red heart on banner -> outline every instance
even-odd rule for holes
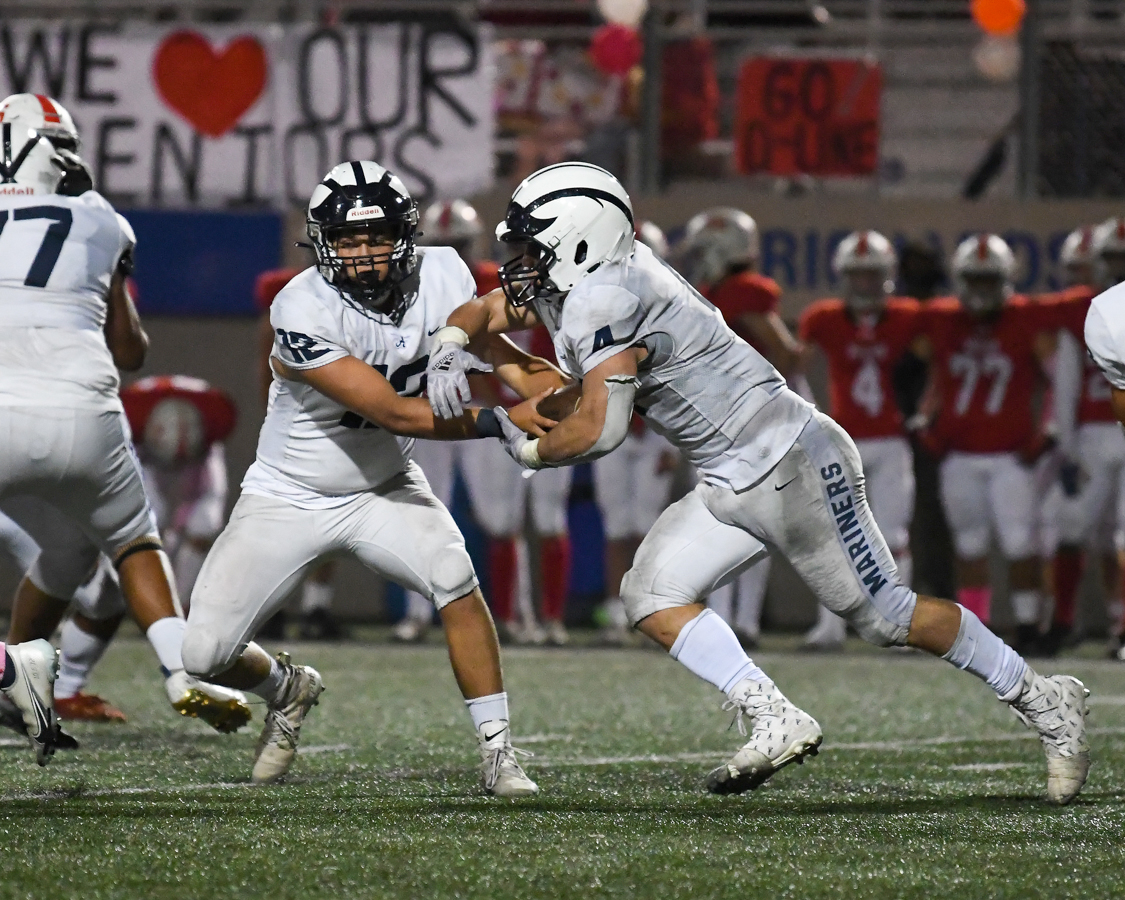
[[[169,35],[160,45],[153,61],[153,80],[164,102],[202,134],[216,139],[229,131],[261,95],[267,81],[267,62],[265,50],[256,38],[246,35],[234,39],[221,52],[217,52],[203,35],[190,31],[181,31]]]

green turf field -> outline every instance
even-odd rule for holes
[[[301,754],[286,786],[254,789],[246,784],[260,707],[252,730],[226,737],[175,716],[165,704],[150,651],[138,639],[114,645],[91,685],[131,715],[127,726],[74,726],[83,748],[37,770],[30,750],[0,739],[0,897],[334,898],[815,897],[1102,898],[1125,896],[1125,667],[1090,659],[1065,659],[1042,669],[1073,672],[1091,688],[1093,768],[1084,794],[1062,811],[1043,804],[1044,766],[1039,746],[980,682],[931,659],[852,648],[846,656],[806,657],[774,649],[757,657],[793,700],[817,716],[826,732],[822,753],[803,767],[790,766],[759,792],[721,799],[702,792],[702,775],[740,743],[714,691],[656,651],[508,650],[505,659],[517,744],[537,754],[526,766],[542,787],[541,798],[511,803],[479,795],[473,735],[440,646],[409,649],[378,644],[292,645],[294,660],[318,666],[329,688],[305,725]]]

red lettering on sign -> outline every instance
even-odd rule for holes
[[[764,172],[780,175],[808,174],[826,176],[869,175],[875,171],[878,160],[879,112],[883,74],[878,64],[864,60],[829,59],[819,60],[756,58],[745,61],[740,72],[735,127],[735,157],[738,170],[745,174]]]

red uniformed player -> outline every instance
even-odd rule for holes
[[[562,645],[569,639],[563,621],[569,584],[570,550],[566,516],[571,474],[565,467],[537,473],[533,479],[523,479],[519,468],[495,441],[456,442],[416,441],[412,457],[422,467],[437,497],[451,506],[454,472],[459,467],[476,519],[489,537],[489,596],[500,637],[518,643]],[[477,256],[483,232],[477,211],[464,200],[436,203],[427,208],[420,221],[420,243],[453,247],[470,268],[480,297],[500,286],[497,263]],[[433,608],[424,598],[412,592],[408,593],[406,617],[396,625],[392,636],[401,641],[420,641],[432,620]],[[525,512],[530,498],[533,531],[539,537],[540,623],[531,607],[530,585],[519,575],[529,570],[527,549],[523,537]],[[485,376],[474,378],[473,394],[483,405],[513,405],[520,400],[497,379]],[[552,361],[555,354],[545,327],[536,331],[512,334],[512,339],[527,351]]]
[[[1050,298],[1062,306],[1063,323],[1056,360],[1055,414],[1062,457],[1061,499],[1056,495],[1057,523],[1053,571],[1055,606],[1051,630],[1045,638],[1044,649],[1053,654],[1070,633],[1074,625],[1075,600],[1085,563],[1086,550],[1101,553],[1104,594],[1111,606],[1118,599],[1119,585],[1116,534],[1125,527],[1125,443],[1112,408],[1110,384],[1086,351],[1084,340],[1085,319],[1094,295],[1116,283],[1118,260],[1125,257],[1125,219],[1117,217],[1096,228],[1086,227],[1071,232],[1059,251],[1066,289]],[[1120,609],[1111,612],[1114,628],[1114,656],[1120,644]]]
[[[233,400],[224,392],[197,378],[176,375],[146,377],[122,389],[120,394],[141,462],[147,491],[165,547],[171,561],[180,598],[186,607],[204,558],[225,523],[228,485],[224,443],[236,424],[237,412]]]
[[[907,351],[917,346],[922,310],[915,300],[892,296],[897,261],[895,251],[885,236],[875,231],[856,231],[842,241],[834,254],[833,266],[842,288],[842,298],[820,300],[806,309],[800,320],[800,340],[821,349],[827,360],[831,415],[857,443],[865,472],[868,498],[875,520],[895,558],[903,583],[910,584],[912,567],[909,544],[909,529],[914,503],[913,457],[892,385],[893,369]],[[815,647],[838,646],[845,636],[844,620],[822,608],[816,632],[808,641]]]
[[[941,464],[942,503],[953,535],[957,558],[958,601],[988,624],[992,605],[987,555],[993,533],[1010,568],[1009,580],[1020,643],[1030,645],[1037,641],[1041,583],[1037,531],[1039,506],[1033,464],[1047,445],[1036,412],[1036,397],[1046,385],[1044,364],[1053,351],[1053,332],[1059,321],[1058,306],[1013,295],[1014,256],[1008,246],[998,235],[980,234],[961,242],[953,256],[952,271],[957,296],[931,301],[923,315],[930,347],[931,383],[930,405],[938,408],[928,439],[937,453],[948,452]]]
[[[732,330],[765,356],[803,397],[811,400],[811,392],[800,370],[801,348],[779,315],[781,288],[775,281],[757,271],[760,252],[758,228],[753,218],[742,210],[718,206],[698,214],[686,223],[684,239],[677,254],[685,276],[721,313]],[[737,580],[714,591],[708,601],[709,606],[730,623],[745,646],[754,647],[759,637],[761,612],[771,563],[767,556],[739,576]],[[809,636],[819,637],[815,630]]]
[[[312,569],[303,583],[300,600],[300,637],[309,640],[337,640],[345,635],[344,629],[332,613],[335,566],[331,561],[323,561]],[[255,302],[259,315],[258,356],[258,378],[263,407],[268,406],[273,374],[269,360],[273,349],[275,337],[270,321],[269,310],[278,293],[303,269],[296,268],[282,268],[265,272],[258,276],[255,288]],[[265,636],[279,638],[284,636],[284,613],[278,613],[261,633]]]

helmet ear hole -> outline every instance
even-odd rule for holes
[[[575,264],[581,264],[586,260],[588,251],[588,243],[584,240],[579,242],[577,246],[574,260]]]

